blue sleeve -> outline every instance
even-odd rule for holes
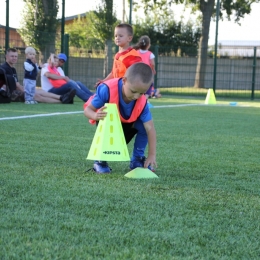
[[[91,102],[92,105],[97,109],[98,109],[105,105],[104,104],[109,102],[109,91],[107,85],[103,84],[101,84],[97,87],[96,94],[95,93],[94,97]]]
[[[148,121],[152,120],[152,115],[149,108],[148,104],[147,103],[143,111],[140,116],[140,120],[144,123],[148,122]]]

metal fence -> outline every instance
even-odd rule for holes
[[[162,94],[169,95],[205,95],[208,88],[213,88],[214,74],[215,72],[215,92],[216,96],[223,96],[223,97],[256,99],[260,98],[260,46],[246,46],[246,47],[234,45],[235,46],[219,46],[218,51],[218,57],[215,61],[211,52],[212,46],[210,46],[208,50],[207,64],[206,69],[203,73],[205,73],[205,85],[201,88],[195,88],[194,84],[196,77],[196,69],[198,62],[198,58],[181,52],[181,47],[180,45],[178,53],[166,52],[167,47],[153,46],[151,49],[156,56],[156,67],[155,86],[160,88]],[[105,77],[104,72],[105,57],[105,52],[101,50],[92,50],[69,48],[69,59],[67,63],[67,73],[70,78],[81,81],[93,90],[97,79],[101,79]],[[18,73],[19,82],[23,81],[23,63],[25,59],[24,48],[19,48],[19,57],[18,62],[15,67]],[[0,63],[4,63],[4,51],[0,52]],[[114,44],[111,51],[115,54],[116,50]],[[109,63],[109,69],[112,69],[112,62]],[[222,52],[225,47],[228,51]],[[40,86],[40,80],[38,79],[38,86]],[[56,52],[59,52],[58,47]]]
[[[240,48],[241,51],[245,51],[251,50],[253,55],[243,56],[238,56],[237,54],[238,50],[235,45],[233,50],[236,55],[224,56],[218,56],[217,61],[209,54],[207,58],[207,64],[205,72],[205,83],[203,88],[194,88],[194,84],[196,76],[196,70],[198,62],[197,57],[179,56],[181,57],[172,57],[158,56],[157,61],[157,70],[156,85],[166,93],[197,95],[205,94],[205,89],[213,88],[214,74],[216,72],[216,81],[215,94],[219,96],[239,97],[255,99],[260,97],[260,47],[256,47],[252,46],[249,50],[248,47],[244,50]]]

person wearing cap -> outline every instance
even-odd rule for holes
[[[85,85],[78,81],[71,80],[69,77],[65,76],[64,72],[60,66],[58,65],[63,64],[67,61],[67,56],[63,53],[58,54],[60,55],[51,54],[51,55],[48,60],[48,64],[44,65],[41,71],[41,83],[42,89],[46,90],[45,91],[60,95],[67,92],[73,88],[76,92],[76,96],[77,96],[82,100],[85,102],[89,99],[89,97],[93,95],[93,94]]]
[[[58,56],[59,61],[58,64],[58,69],[61,74],[61,75],[65,76],[65,74],[62,68],[61,68],[67,60],[67,58],[66,54],[62,53],[59,53]],[[89,97],[93,95],[94,93],[91,92],[82,82],[78,81],[70,80],[74,82],[75,82],[82,91],[86,92],[89,96]],[[77,93],[76,94],[77,96]]]
[[[66,54],[62,53],[59,53],[58,56],[59,60],[62,60],[64,64],[67,60],[67,58]]]

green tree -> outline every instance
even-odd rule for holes
[[[57,1],[58,0],[24,0],[25,4],[26,3],[22,14],[23,20],[22,19],[21,29],[19,29],[19,33],[26,44],[35,47],[42,54],[45,59],[49,56],[51,52],[55,52],[55,46],[56,34],[58,23],[57,16],[59,7]]]
[[[96,13],[93,11],[89,11],[91,12],[87,12],[85,17],[82,17],[78,16],[73,22],[73,23],[66,25],[65,28],[66,33],[70,35],[69,40],[69,45],[72,47],[80,48],[84,48],[89,50],[94,49],[101,49],[103,50],[105,46],[104,41],[101,37],[95,38],[97,34],[93,34],[94,29],[92,28],[94,25],[92,18],[96,19]]]
[[[153,12],[157,15],[151,15],[144,19],[138,18],[135,24],[133,25],[135,33],[133,40],[135,44],[142,35],[148,35],[151,40],[151,45],[160,45],[159,54],[167,55],[171,53],[177,53],[180,49],[183,55],[193,56],[197,56],[197,51],[200,34],[200,29],[190,21],[185,24],[183,21],[176,22],[172,13],[169,13],[167,16],[163,15],[158,16],[158,12]]]
[[[79,48],[96,49],[100,48],[105,49],[105,54],[104,69],[103,73],[105,77],[109,72],[109,68],[113,62],[112,43],[114,28],[119,22],[116,17],[115,12],[113,12],[113,0],[103,0],[97,8],[93,11],[86,13],[86,17],[82,18],[78,17],[71,25],[66,26],[66,33],[70,33],[70,46],[73,46]]]
[[[113,61],[112,44],[112,40],[114,32],[114,28],[118,21],[116,17],[115,12],[113,12],[113,0],[102,0],[101,4],[98,6],[97,10],[92,13],[91,12],[90,18],[91,22],[90,29],[90,33],[93,37],[94,38],[99,40],[105,44],[105,49],[106,57],[104,63],[103,77],[104,76],[106,76],[109,72],[109,66],[110,68]]]
[[[201,11],[201,29],[202,31],[199,43],[198,55],[198,59],[194,87],[199,88],[199,87],[203,88],[205,81],[205,75],[207,63],[207,57],[208,43],[209,33],[211,18],[215,18],[216,9],[216,5],[215,0],[157,0],[141,0],[137,2],[134,2],[135,6],[135,10],[139,6],[140,9],[140,3],[144,4],[145,12],[146,14],[151,12],[155,5],[163,11],[168,8],[172,4],[181,4],[185,3],[187,6],[192,7],[192,11]],[[260,0],[254,0],[250,1],[244,0],[222,0],[220,10],[220,19],[223,19],[225,15],[229,21],[233,15],[235,22],[239,23],[240,19],[251,12],[251,7],[252,3],[258,3]]]
[[[66,25],[65,32],[70,34],[70,46],[74,46],[78,48],[82,47],[87,48],[95,47],[96,48],[102,46],[104,49],[104,44],[107,39],[112,39],[113,35],[113,31],[115,24],[119,22],[116,17],[112,14],[112,21],[108,20],[107,14],[106,5],[105,4],[98,7],[97,6],[97,10],[93,11],[87,12],[85,17],[78,16],[78,18],[74,20],[72,24]],[[95,41],[95,45],[93,47],[93,41]]]

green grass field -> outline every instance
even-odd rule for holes
[[[78,101],[71,105],[55,105],[49,104],[27,105],[20,103],[0,104],[0,136],[1,140],[0,197],[0,259],[156,259],[260,259],[260,102],[239,101],[235,107],[228,104],[233,100],[218,100],[217,105],[203,105],[204,99],[182,98],[175,99],[170,97],[150,101],[154,106],[152,112],[157,133],[157,179],[129,179],[124,176],[129,170],[129,162],[111,162],[112,175],[98,175],[88,170],[94,163],[86,159],[96,128],[89,124],[82,111],[83,103]],[[34,117],[29,116],[53,113],[57,115]],[[130,155],[132,150],[132,142],[128,146]],[[73,114],[62,114],[65,112],[76,112]]]

